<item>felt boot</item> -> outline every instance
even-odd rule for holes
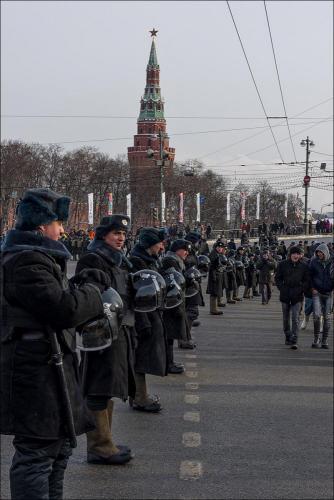
[[[222,315],[223,313],[223,312],[218,310],[217,303],[217,297],[215,296],[210,295],[210,314],[215,315]]]

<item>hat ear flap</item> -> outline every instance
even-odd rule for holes
[[[57,199],[56,204],[56,213],[60,221],[65,221],[67,220],[69,216],[69,212],[70,198],[68,197],[61,197]]]

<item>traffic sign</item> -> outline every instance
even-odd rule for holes
[[[304,177],[304,184],[307,185],[309,184],[311,179],[310,176],[306,175]]]
[[[202,195],[200,197],[200,202],[202,205],[205,201],[205,197],[206,196]]]

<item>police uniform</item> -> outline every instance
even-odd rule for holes
[[[130,449],[124,445],[115,445],[112,439],[111,429],[112,425],[113,405],[111,398],[116,397],[126,401],[128,397],[135,398],[134,359],[134,350],[136,342],[135,326],[135,319],[131,295],[131,287],[129,273],[132,267],[122,250],[118,251],[105,242],[104,238],[110,231],[119,230],[127,232],[130,228],[130,220],[126,215],[116,214],[111,216],[103,217],[100,224],[96,229],[94,240],[90,244],[87,249],[87,253],[80,258],[76,268],[76,274],[88,269],[96,269],[104,271],[110,277],[111,285],[121,296],[123,303],[123,319],[117,340],[109,347],[102,351],[88,352],[84,354],[81,364],[84,394],[87,398],[88,406],[94,414],[97,430],[87,433],[87,459],[88,463],[105,464],[122,464],[128,462],[131,458]]]
[[[71,423],[64,410],[65,395],[61,390],[56,367],[53,362],[50,339],[56,334],[63,356],[63,367],[69,398],[66,402],[68,413],[72,413],[75,433],[79,435],[95,427],[81,396],[76,353],[74,327],[94,317],[103,316],[103,308],[100,291],[108,280],[102,273],[90,282],[76,288],[66,279],[66,263],[70,255],[62,243],[43,236],[37,228],[42,225],[47,225],[54,221],[67,219],[70,199],[47,189],[33,189],[26,192],[18,207],[16,228],[8,232],[2,248],[2,256],[4,288],[1,337],[1,434],[14,434],[15,451],[10,472],[11,497],[16,500],[36,498],[62,498],[64,474],[71,451],[69,439]]]

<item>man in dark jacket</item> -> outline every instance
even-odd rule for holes
[[[164,311],[163,316],[164,323],[167,331],[168,345],[168,373],[175,374],[180,374],[184,372],[184,366],[174,362],[174,355],[173,348],[174,340],[187,341],[191,339],[186,317],[185,304],[184,300],[181,305],[173,309]],[[191,242],[181,239],[176,239],[171,245],[170,249],[162,260],[161,265],[162,270],[173,268],[177,271],[183,274],[185,271],[185,260],[191,251]]]
[[[320,347],[328,349],[328,337],[330,326],[330,315],[332,304],[332,294],[334,287],[334,278],[332,268],[333,264],[328,247],[324,242],[317,247],[315,252],[315,256],[311,259],[309,265],[313,303],[314,338],[312,345],[315,348]],[[320,318],[323,314],[323,328],[322,339],[320,343]]]
[[[83,374],[83,389],[89,409],[93,412],[96,424],[96,430],[87,433],[87,459],[89,463],[115,465],[124,464],[132,458],[130,449],[126,446],[114,444],[111,431],[114,403],[111,398],[116,397],[124,401],[129,397],[135,398],[134,362],[133,357],[136,342],[134,326],[135,322],[129,273],[132,269],[132,265],[124,255],[123,249],[127,233],[130,228],[130,219],[126,215],[116,214],[102,218],[100,224],[96,229],[94,239],[87,248],[87,253],[80,258],[76,268],[76,275],[85,270],[95,269],[103,271],[109,276],[112,286],[121,296],[123,303],[123,317],[117,340],[113,342],[111,346],[101,351],[86,352],[82,360],[81,366]]]
[[[162,318],[162,311],[157,310],[150,312],[135,312],[135,327],[138,337],[138,343],[135,352],[135,370],[136,394],[134,399],[131,404],[134,410],[149,412],[157,412],[161,410],[161,406],[158,398],[150,397],[148,394],[145,374],[161,376],[167,375],[167,341],[166,334]],[[150,269],[159,273],[158,257],[163,248],[163,241],[165,236],[164,231],[151,227],[142,228],[139,234],[139,242],[134,248],[131,254],[130,261],[133,266],[132,272],[136,272],[143,269]]]
[[[300,261],[302,254],[299,247],[295,246],[290,248],[288,259],[280,262],[275,276],[275,281],[280,293],[280,300],[282,304],[283,320],[283,328],[285,336],[285,344],[290,345],[292,349],[297,349],[298,334],[299,328],[300,316],[304,295],[310,289],[310,278],[308,266]]]
[[[215,315],[221,315],[224,313],[218,309],[218,304],[222,302],[223,292],[226,287],[226,268],[227,260],[225,256],[226,250],[226,245],[222,242],[217,242],[214,247],[209,256],[210,260],[210,264],[207,288],[207,293],[210,294],[210,314]]]
[[[262,296],[262,305],[266,305],[270,302],[272,291],[271,293],[272,277],[273,273],[275,269],[275,262],[270,256],[269,251],[264,251],[260,260],[257,262],[256,267],[259,272],[259,289]]]
[[[52,357],[51,340],[55,332],[63,355],[63,366],[71,405],[66,407],[72,412],[76,434],[79,435],[95,427],[81,396],[75,347],[75,327],[95,318],[103,317],[103,305],[100,293],[111,284],[104,272],[86,273],[84,283],[78,288],[66,279],[66,262],[71,256],[59,239],[64,232],[62,222],[67,219],[70,199],[47,189],[31,189],[26,192],[18,206],[16,228],[8,232],[2,248],[2,256],[4,287],[1,336],[1,433],[15,435],[13,443],[15,448],[10,474],[11,496],[16,500],[62,498],[64,474],[71,451],[69,439],[70,417],[65,418],[64,405],[64,394],[60,389],[57,370]]]

